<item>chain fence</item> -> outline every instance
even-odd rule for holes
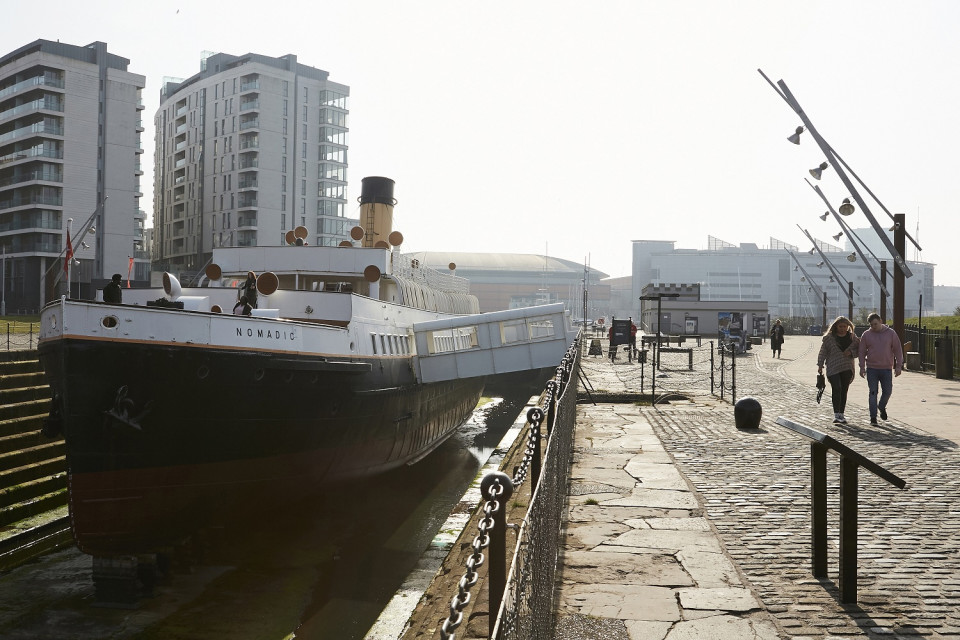
[[[39,323],[14,321],[5,323],[5,333],[0,336],[2,343],[0,350],[13,351],[36,349],[39,336]]]
[[[477,569],[485,563],[484,550],[488,551],[490,562],[487,581],[490,601],[489,637],[501,640],[517,639],[530,640],[551,638],[553,630],[553,591],[575,422],[579,366],[582,340],[581,334],[569,348],[554,376],[547,384],[539,405],[527,411],[529,427],[523,459],[514,472],[513,478],[501,472],[487,474],[481,484],[481,493],[485,500],[465,572],[458,584],[458,593],[451,598],[450,613],[440,626],[442,640],[456,640],[455,631],[463,621],[463,612],[472,597],[470,591],[479,579]],[[507,556],[505,529],[516,525],[507,524],[505,516],[507,501],[529,477],[531,484],[530,504],[517,533],[517,543],[508,572],[504,570]],[[547,427],[546,452],[541,457],[542,425]]]
[[[737,395],[736,376],[737,359],[750,354],[749,350],[738,348],[736,343],[728,341],[693,343],[693,341],[680,342],[675,346],[657,345],[655,341],[650,343],[650,352],[644,348],[630,354],[624,349],[612,358],[613,370],[626,393],[644,395],[654,405],[677,398],[711,395],[735,404]],[[580,362],[581,369],[589,379],[595,358],[589,355]],[[608,352],[599,357],[611,358]]]

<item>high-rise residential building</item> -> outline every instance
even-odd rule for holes
[[[349,238],[349,229],[358,221],[346,219],[348,87],[328,80],[328,72],[298,63],[295,54],[276,58],[255,54],[236,56],[217,52],[202,59],[200,72],[187,80],[164,80],[156,120],[153,259],[155,269],[175,272],[188,279],[202,271],[215,246],[286,245],[290,231],[304,226],[307,244],[336,245]]]
[[[125,279],[148,280],[149,266],[143,244],[144,212],[139,208],[141,165],[142,99],[145,77],[128,71],[129,60],[107,52],[107,43],[93,42],[85,47],[38,39],[0,58],[0,245],[3,255],[2,301],[7,313],[34,312],[45,303],[70,289],[71,295],[89,298],[116,272]],[[69,284],[65,274],[66,240],[70,232],[75,258],[70,260]]]

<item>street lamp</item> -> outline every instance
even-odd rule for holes
[[[915,239],[906,234],[904,227],[905,218],[904,214],[892,215],[873,193],[830,145],[819,134],[807,115],[782,79],[775,84],[758,68],[761,75],[800,118],[805,128],[813,138],[829,162],[834,168],[849,193],[859,206],[882,242],[895,261],[894,280],[894,328],[902,342],[904,338],[904,278],[911,277],[912,273],[905,261],[905,241],[908,237],[918,250],[922,250]],[[895,230],[894,242],[892,243],[847,175],[846,170],[850,173],[871,197],[898,226]],[[844,207],[844,216],[853,212],[851,203],[845,202],[851,208]],[[821,177],[811,169],[811,173],[818,181]],[[821,171],[829,164],[826,162],[820,165]]]

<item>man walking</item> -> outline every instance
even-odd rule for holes
[[[878,427],[877,414],[883,420],[887,420],[887,404],[892,391],[893,377],[901,374],[903,362],[902,346],[898,335],[894,330],[883,324],[878,313],[873,313],[868,316],[870,328],[862,333],[860,339],[859,354],[860,376],[868,379],[870,424]],[[878,385],[880,390],[880,397],[877,399]]]

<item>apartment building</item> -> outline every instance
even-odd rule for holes
[[[149,266],[143,244],[145,213],[140,208],[140,166],[144,77],[128,71],[129,60],[110,53],[103,41],[80,46],[45,40],[37,40],[0,57],[0,251],[2,255],[2,302],[7,313],[36,312],[44,303],[70,291],[70,295],[91,298],[113,273],[144,282],[149,278]],[[64,266],[68,231],[75,251],[67,281]]]
[[[291,230],[305,226],[307,244],[334,246],[349,238],[349,230],[358,220],[346,218],[348,86],[329,81],[328,72],[298,63],[295,54],[276,58],[250,53],[240,56],[218,53],[203,58],[200,73],[186,80],[164,80],[156,120],[153,259],[155,270],[173,271],[188,281],[202,272],[216,246],[257,246],[286,244]]]

